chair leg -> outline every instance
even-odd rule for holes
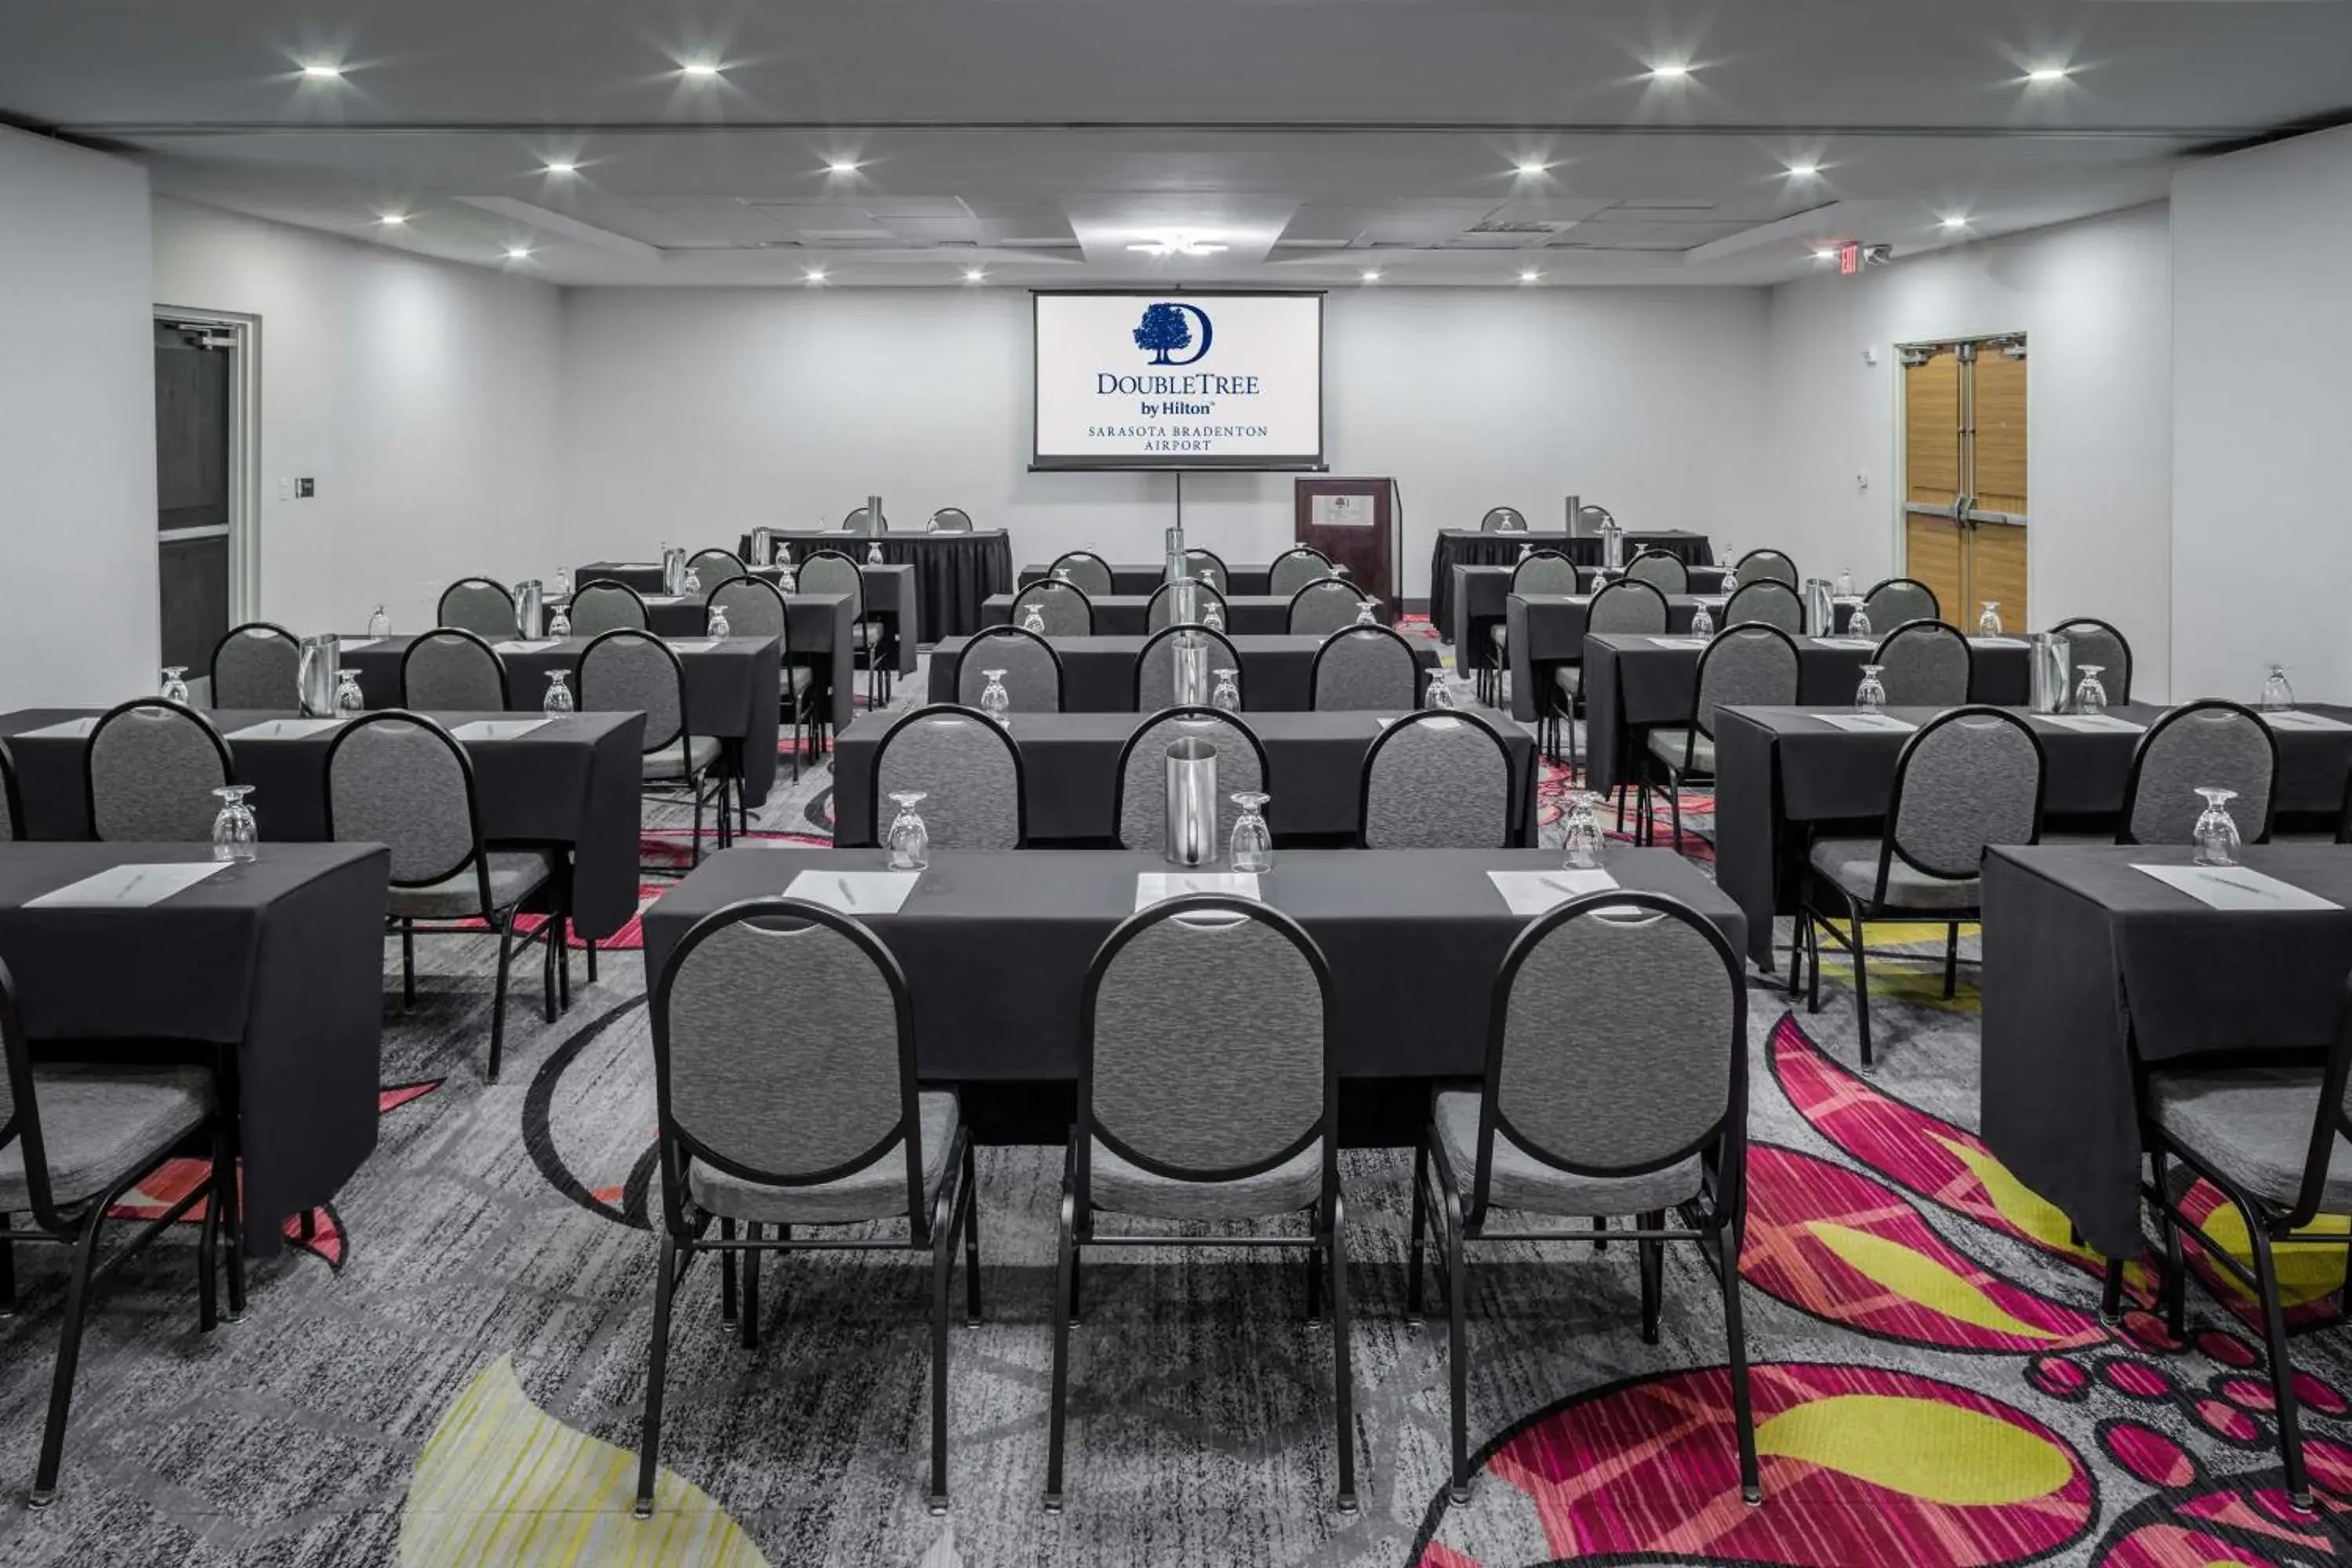
[[[486,1078],[488,1083],[498,1083],[502,1055],[503,1031],[516,912],[510,908],[500,921],[500,948],[494,992],[493,1022]]]
[[[46,1509],[53,1500],[57,1488],[97,1248],[106,1205],[93,1205],[74,1246],[59,1344],[30,1506]]]
[[[1822,923],[1811,911],[1808,910],[1806,916],[1806,934],[1808,981],[1808,1005],[1810,1013],[1817,1015],[1820,1011],[1821,958],[1820,939]]]
[[[736,1239],[736,1222],[731,1218],[722,1216],[719,1221],[721,1286],[721,1321],[731,1325],[739,1321],[737,1278],[738,1274],[738,1254],[733,1245]]]
[[[1672,847],[1676,854],[1683,853],[1683,833],[1679,797],[1680,790],[1680,775],[1669,772],[1667,784],[1672,815]]]
[[[1310,1244],[1307,1250],[1306,1306],[1305,1321],[1312,1326],[1322,1321],[1321,1278],[1324,1263],[1319,1244]]]
[[[1801,904],[1792,921],[1790,955],[1789,994],[1792,999],[1797,995],[1803,978],[1802,958],[1807,921],[1806,913]]]
[[[558,1013],[555,988],[556,954],[561,931],[561,913],[551,912],[543,918],[540,933],[542,948],[542,1011],[544,1022],[551,1025],[556,1022]]]
[[[1450,1497],[1454,1503],[1466,1504],[1470,1498],[1470,1480],[1466,1447],[1466,1375],[1465,1354],[1466,1298],[1462,1235],[1463,1220],[1457,1195],[1450,1192],[1443,1194],[1443,1217],[1449,1318],[1449,1363],[1452,1466]]]
[[[554,940],[557,968],[559,1006],[567,1012],[570,1005],[570,975],[569,965],[571,940],[574,929],[568,906],[560,918]]]
[[[2126,1259],[2119,1257],[2108,1258],[2105,1268],[2101,1301],[2097,1315],[2102,1323],[2112,1328],[2120,1322]]]
[[[956,1249],[953,1226],[940,1226],[932,1239],[933,1253],[931,1310],[932,1345],[930,1489],[928,1502],[932,1516],[945,1515],[949,1506],[947,1463],[948,1426],[949,1303]]]
[[[415,1002],[415,952],[414,921],[404,919],[402,922],[403,997],[404,1011],[414,1008]]]
[[[226,1310],[224,1321],[231,1325],[242,1322],[247,1315],[247,1286],[242,1240],[243,1219],[236,1136],[233,1108],[224,1108],[220,1113],[224,1120],[215,1146],[210,1209],[217,1215],[220,1234],[226,1249]]]
[[[757,1350],[759,1343],[759,1284],[761,1253],[755,1246],[745,1248],[742,1260],[742,1310],[739,1327],[741,1347],[747,1350]],[[745,1240],[756,1244],[763,1238],[764,1227],[760,1222],[746,1221],[744,1225]]]
[[[1722,1235],[1720,1276],[1724,1297],[1727,1345],[1743,1499],[1748,1506],[1759,1506],[1763,1500],[1754,1432],[1754,1422],[1741,1302],[1738,1258],[1743,1231],[1734,1225]]]
[[[9,1215],[0,1212],[0,1320],[15,1316],[16,1306],[16,1295],[14,1263],[14,1247]]]
[[[1642,1335],[1644,1344],[1654,1345],[1659,1342],[1660,1310],[1664,1243],[1654,1239],[1637,1242],[1639,1257],[1643,1321]],[[1639,1223],[1645,1229],[1663,1229],[1665,1216],[1663,1211],[1651,1211],[1639,1215]]]
[[[1958,922],[1948,922],[1948,942],[1942,997],[1948,1000],[1956,996],[1957,976]]]
[[[597,968],[597,944],[592,941],[585,943],[586,979],[589,984],[594,984],[598,978]]]
[[[1423,1314],[1424,1235],[1428,1220],[1426,1192],[1430,1162],[1426,1132],[1416,1152],[1412,1183],[1412,1202],[1408,1268],[1407,1319],[1409,1326],[1420,1326]]]
[[[1331,1271],[1330,1289],[1339,1467],[1338,1510],[1346,1515],[1359,1510],[1354,1478],[1353,1402],[1343,1201],[1335,1190],[1330,1206],[1328,1243],[1325,1252]]]
[[[198,1238],[199,1327],[201,1332],[214,1332],[218,1321],[217,1290],[218,1239],[220,1226],[220,1207],[217,1184],[222,1168],[221,1152],[225,1143],[225,1137],[216,1121],[212,1130],[212,1166]]]
[[[1076,1286],[1074,1232],[1074,1199],[1066,1191],[1061,1201],[1058,1233],[1057,1286],[1054,1304],[1053,1359],[1049,1395],[1049,1452],[1044,1508],[1049,1512],[1060,1512],[1063,1506],[1063,1480],[1069,1330]]]
[[[649,1358],[648,1382],[642,1433],[637,1491],[633,1513],[639,1519],[649,1519],[653,1513],[670,1319],[676,1276],[676,1241],[664,1227],[658,1258],[656,1307]]]
[[[2180,1230],[2171,1207],[2168,1156],[2160,1147],[2153,1153],[2153,1174],[2157,1191],[2161,1196],[2157,1209],[2166,1252],[2166,1271],[2160,1288],[2165,1299],[2168,1329],[2171,1340],[2178,1344],[2185,1339],[2186,1274]]]
[[[982,1289],[980,1277],[980,1241],[977,1208],[976,1158],[973,1146],[967,1142],[963,1167],[966,1295],[966,1322],[968,1327],[978,1327],[982,1321]]]
[[[2293,1366],[2288,1357],[2282,1303],[2270,1237],[2252,1214],[2245,1215],[2264,1317],[2264,1330],[2278,1432],[2290,1501],[2295,1510],[2307,1515],[2315,1510],[2303,1456]]]
[[[1870,1030],[1864,921],[1858,910],[1852,913],[1853,962],[1861,1064],[1865,1069],[1874,1065]]]

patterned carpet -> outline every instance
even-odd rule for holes
[[[817,1258],[767,1270],[762,1347],[747,1352],[720,1322],[716,1269],[699,1264],[679,1296],[658,1518],[639,1525],[628,1510],[651,1309],[652,1098],[640,963],[622,950],[553,1028],[525,1004],[510,1015],[507,1082],[483,1087],[489,943],[447,938],[424,945],[420,1005],[405,1017],[387,1000],[382,1148],[255,1284],[249,1321],[198,1336],[190,1247],[163,1240],[99,1293],[58,1505],[38,1516],[16,1508],[29,1481],[63,1288],[56,1249],[20,1250],[21,1312],[0,1325],[0,1564],[1278,1564],[1307,1568],[1510,1568],[1537,1563],[2299,1565],[2336,1561],[2352,1489],[2352,1358],[2324,1258],[2292,1266],[2310,1457],[2327,1524],[2285,1510],[2257,1334],[2197,1291],[2184,1345],[2139,1312],[2113,1334],[2096,1321],[2097,1266],[1974,1139],[1977,1005],[1970,967],[1955,1001],[1940,1000],[1940,930],[1880,928],[1875,942],[1916,956],[1873,966],[1883,1066],[1857,1076],[1846,972],[1832,959],[1818,1016],[1753,989],[1753,1205],[1744,1271],[1767,1506],[1738,1505],[1717,1295],[1694,1257],[1668,1252],[1662,1342],[1642,1344],[1633,1247],[1508,1248],[1473,1263],[1469,1422],[1482,1479],[1469,1505],[1446,1502],[1444,1331],[1403,1321],[1409,1155],[1348,1153],[1361,1515],[1336,1514],[1328,1340],[1306,1323],[1299,1268],[1238,1253],[1135,1257],[1094,1267],[1074,1365],[1068,1512],[1041,1511],[1056,1155],[1030,1148],[981,1153],[986,1324],[951,1331],[951,1515],[931,1519],[921,1496],[928,1408],[923,1268],[903,1256]],[[762,813],[760,833],[781,851],[825,841],[830,781],[822,767]],[[1693,858],[1706,862],[1705,801],[1685,804]],[[152,1183],[137,1205],[169,1205],[180,1173]]]

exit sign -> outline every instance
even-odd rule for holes
[[[1837,252],[1838,269],[1841,276],[1855,276],[1861,272],[1864,265],[1864,247],[1858,241],[1849,241],[1840,244]]]

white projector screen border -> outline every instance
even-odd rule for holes
[[[1325,348],[1324,290],[1265,289],[1180,289],[1154,290],[1130,288],[1032,289],[1032,471],[1271,471],[1325,472]],[[1179,454],[1136,450],[1113,453],[1046,452],[1042,450],[1041,371],[1041,302],[1047,298],[1084,298],[1131,301],[1139,313],[1158,303],[1181,305],[1226,300],[1310,300],[1315,307],[1314,439],[1312,451]]]

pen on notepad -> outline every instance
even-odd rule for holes
[[[855,899],[845,878],[836,877],[836,884],[845,907],[854,907]]]

